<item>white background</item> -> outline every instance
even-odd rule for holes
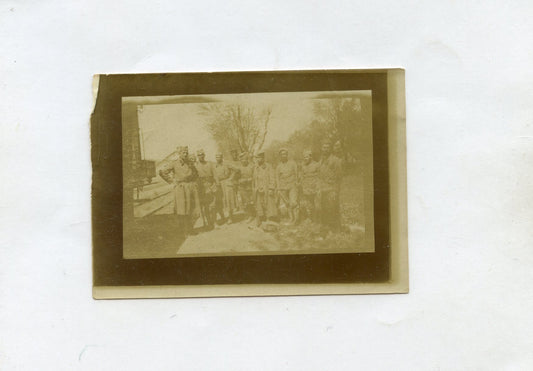
[[[533,26],[531,1],[264,1],[260,3],[241,1],[0,1],[0,315],[0,370],[196,370],[529,370],[533,369],[533,171]],[[89,117],[91,110],[91,78],[94,73],[383,67],[405,66],[407,85],[410,295],[157,300],[95,301],[91,300],[90,168]]]

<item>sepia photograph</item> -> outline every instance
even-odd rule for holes
[[[129,259],[186,257],[191,256],[343,253],[374,252],[373,208],[372,111],[371,91],[325,91],[321,92],[262,93],[122,98],[122,129],[124,206],[123,257]]]
[[[93,296],[100,299],[118,298],[330,294],[408,292],[405,146],[405,90],[403,69],[383,70],[279,71],[97,75],[94,80],[95,107],[92,115],[93,211]]]

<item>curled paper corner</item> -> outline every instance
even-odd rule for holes
[[[94,74],[93,77],[92,84],[93,100],[91,113],[94,113],[94,111],[96,104],[98,94],[100,75],[98,74]]]

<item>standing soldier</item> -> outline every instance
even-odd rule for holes
[[[238,201],[238,197],[239,175],[240,177],[239,169],[240,165],[238,153],[237,149],[234,148],[230,150],[230,153],[232,160],[225,163],[230,168],[231,172],[230,177],[226,183],[226,187],[228,192],[224,194],[226,207],[230,210],[231,215],[239,209],[241,209],[241,206]],[[231,224],[231,218],[227,221]]]
[[[212,163],[205,160],[205,153],[203,149],[197,151],[198,162],[196,164],[196,168],[198,172],[198,186],[200,202],[200,206],[204,227],[211,229],[214,227],[214,223],[216,219],[216,215],[214,214],[215,208],[215,197],[216,187],[214,177],[214,167]]]
[[[217,214],[221,214],[222,223],[225,218],[223,209],[225,205],[228,207],[228,224],[232,224],[233,214],[233,208],[228,205],[228,198],[233,197],[233,187],[228,186],[231,181],[232,168],[223,162],[223,156],[220,152],[216,154],[216,163],[214,167],[214,173],[215,183],[217,187],[215,195],[215,219]],[[230,199],[234,201],[234,197]]]
[[[322,156],[319,169],[319,202],[321,214],[321,223],[324,227],[329,228],[334,231],[338,231],[340,227],[339,198],[340,181],[342,176],[342,166],[341,161],[339,158],[332,154],[331,144],[327,142],[322,145]]]
[[[160,171],[160,176],[167,182],[174,185],[173,194],[174,192],[174,212],[178,217],[179,224],[185,235],[195,234],[193,228],[195,220],[199,217],[200,213],[199,199],[198,194],[196,181],[198,175],[196,169],[191,163],[188,157],[188,146],[178,146],[179,158],[168,165]]]
[[[265,162],[265,152],[259,152],[255,157],[256,165],[254,169],[252,185],[254,203],[255,203],[256,218],[257,226],[259,227],[267,215],[268,196],[269,192],[274,192],[274,190],[270,188],[270,168]]]
[[[238,188],[239,195],[242,203],[242,206],[248,217],[247,223],[253,221],[254,213],[252,186],[253,172],[253,166],[249,162],[248,154],[244,152],[240,154],[240,165],[238,169],[239,173]]]
[[[283,203],[288,211],[290,224],[294,224],[298,222],[299,217],[298,212],[298,190],[297,186],[298,178],[298,171],[296,163],[292,160],[288,160],[288,150],[284,148],[279,150],[280,162],[276,168],[276,181],[278,192],[280,199]]]
[[[301,168],[300,177],[301,177],[300,181],[302,189],[302,199],[301,205],[307,219],[310,219],[315,222],[319,222],[315,211],[319,208],[317,204],[318,200],[317,194],[318,192],[319,168],[320,167],[319,163],[313,160],[311,151],[308,150],[303,152],[303,163]]]
[[[265,156],[264,152],[261,152],[256,155],[256,166],[253,173],[253,195],[256,211],[256,217],[257,227],[261,226],[263,220],[270,218],[276,215],[275,204],[274,200],[276,187],[271,167],[265,162]]]

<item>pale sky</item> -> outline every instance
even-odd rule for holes
[[[138,103],[138,113],[139,125],[143,138],[145,159],[159,161],[175,150],[178,145],[188,145],[190,152],[202,148],[206,151],[207,160],[214,160],[214,156],[217,150],[216,144],[204,127],[206,117],[200,113],[200,102],[208,102],[224,104],[242,104],[253,108],[258,112],[269,107],[272,111],[267,135],[264,146],[265,149],[273,140],[285,140],[296,130],[304,127],[313,120],[313,102],[319,99],[326,99],[323,95],[334,96],[370,96],[371,91],[341,91],[337,92],[311,92],[228,94],[195,96],[189,96],[181,103],[173,103],[157,104],[163,101],[179,101],[179,98],[165,97],[136,97],[124,98],[125,101],[133,101]]]

